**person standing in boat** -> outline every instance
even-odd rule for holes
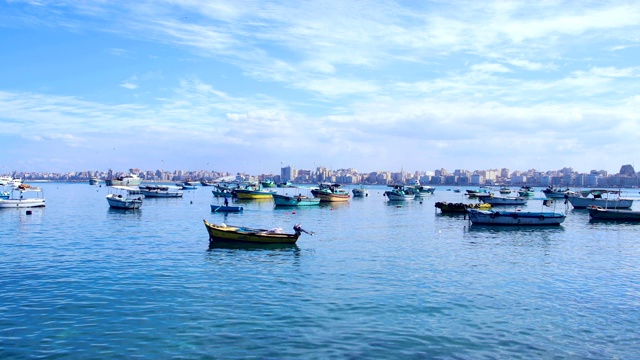
[[[227,206],[228,206],[228,199],[225,195],[224,200],[224,205]]]

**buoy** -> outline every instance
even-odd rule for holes
[[[190,205],[191,204],[194,202],[190,201]]]
[[[293,210],[292,214],[296,214],[295,210],[294,212]]]
[[[32,211],[31,210],[27,210],[26,213],[27,215],[31,215],[32,213]]]

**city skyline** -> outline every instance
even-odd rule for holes
[[[0,59],[0,141],[3,145],[0,173],[23,169],[60,173],[88,169],[126,169],[143,164],[151,168],[225,169],[230,172],[266,173],[286,163],[302,169],[315,167],[371,169],[434,169],[444,165],[452,169],[487,169],[496,165],[513,169],[557,169],[570,166],[584,173],[596,168],[616,173],[618,164],[634,164],[640,145],[629,136],[640,132],[640,94],[638,90],[640,47],[640,2],[628,0],[600,2],[479,2],[457,1],[391,2],[387,1],[255,2],[222,0],[214,2],[156,1],[137,3],[26,1],[0,2],[0,44],[7,52]]]

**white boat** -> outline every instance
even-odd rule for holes
[[[0,208],[20,208],[41,207],[45,207],[45,200],[42,189],[38,187],[33,187],[26,184],[22,184],[9,190],[9,196],[5,198],[6,194],[0,200]]]
[[[619,190],[594,189],[582,194],[577,194],[567,195],[567,199],[575,209],[586,209],[593,206],[610,209],[631,208],[634,200],[630,198],[622,198]]]
[[[143,180],[135,174],[128,174],[123,176],[115,177],[111,175],[105,180],[106,186],[138,186]]]
[[[407,191],[403,185],[388,185],[393,188],[384,192],[384,196],[386,196],[389,201],[402,201],[411,200],[415,199],[416,195],[413,191]]]
[[[473,224],[484,225],[537,226],[556,226],[564,222],[566,215],[560,213],[548,212],[532,212],[510,211],[479,210],[475,209],[468,209],[469,219]]]
[[[142,205],[142,198],[143,196],[139,188],[135,187],[117,186],[110,187],[116,191],[107,195],[106,198],[111,208],[120,209],[139,209]]]
[[[100,183],[100,179],[98,177],[92,176],[91,178],[90,176],[89,184],[92,185],[98,185]]]
[[[518,196],[519,197],[510,197],[492,196],[487,197],[479,197],[480,201],[490,204],[493,206],[501,206],[499,205],[508,206],[513,206],[526,205],[528,200],[526,198]]]
[[[364,197],[368,196],[368,190],[363,186],[362,186],[352,189],[353,197]]]
[[[145,197],[154,198],[166,198],[168,197],[173,198],[178,197],[182,197],[184,193],[181,190],[181,188],[173,186],[155,185],[147,185],[139,187],[140,191]]]

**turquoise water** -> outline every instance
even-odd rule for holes
[[[186,192],[183,199],[146,199],[140,211],[110,211],[105,198],[108,189],[85,184],[43,183],[48,207],[31,210],[1,209],[0,218],[0,358],[24,359],[41,358],[404,358],[476,359],[481,358],[572,358],[581,359],[636,358],[640,352],[640,224],[589,223],[587,211],[566,209],[567,221],[560,227],[543,229],[474,227],[461,217],[436,214],[435,201],[461,202],[463,196],[439,187],[432,197],[398,206],[385,202],[384,187],[371,188],[369,197],[340,204],[304,209],[274,209],[271,202],[242,202],[244,213],[223,215],[209,212],[213,197],[208,186]],[[295,246],[209,246],[203,221],[290,230],[296,222],[317,235],[302,235]],[[541,200],[531,200],[525,209],[541,211]],[[564,204],[554,210],[565,212]]]

